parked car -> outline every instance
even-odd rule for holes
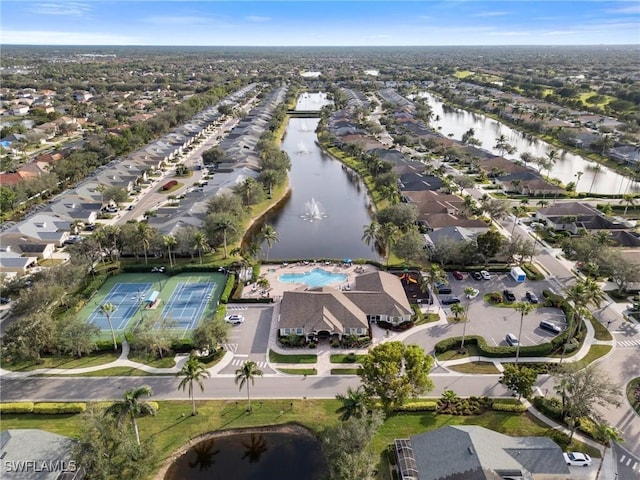
[[[471,274],[472,278],[475,280],[482,280],[483,278],[480,272],[476,271],[472,271]]]
[[[466,298],[469,299],[473,299],[477,297],[479,293],[479,290],[474,288],[470,292],[466,294]]]
[[[450,286],[445,284],[437,284],[436,287],[438,291],[438,294],[451,294],[452,292],[452,290]]]
[[[135,207],[134,205],[130,205],[125,208],[129,211],[133,210]]]
[[[243,323],[245,318],[241,315],[230,315],[226,317],[225,316],[225,321],[233,325],[237,325]]]
[[[506,341],[509,346],[515,346],[519,345],[519,340],[514,334],[510,333],[508,333],[505,338]]]
[[[526,298],[530,303],[535,304],[539,303],[539,300],[537,296],[532,292],[526,292]]]
[[[456,270],[452,272],[452,276],[457,280],[463,280],[464,276],[463,276],[462,272]]]
[[[574,466],[590,466],[592,462],[591,457],[587,454],[582,453],[578,452],[566,452],[563,454],[567,465]]]
[[[481,270],[483,271],[480,271],[480,276],[481,274],[482,279],[487,280],[491,280],[491,276],[489,272],[485,270]]]
[[[506,301],[509,302],[513,302],[516,300],[516,296],[515,295],[511,290],[507,289],[506,289],[504,290],[503,291],[503,295]]]
[[[460,299],[458,297],[452,296],[450,297],[445,297],[440,299],[440,303],[443,305],[450,305],[460,303]]]
[[[561,327],[552,322],[545,320],[544,320],[540,322],[539,326],[541,329],[549,331],[553,333],[558,334],[562,332],[562,331]]]
[[[0,297],[0,303],[1,305],[5,305],[9,303],[10,303],[11,299],[7,297]]]

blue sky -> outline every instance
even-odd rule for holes
[[[0,44],[98,45],[162,45],[353,46],[420,45],[516,45],[640,44],[640,1],[599,1],[458,0],[370,1],[254,1],[110,0],[1,0],[0,5]]]

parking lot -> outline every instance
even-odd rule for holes
[[[527,301],[525,296],[527,291],[533,292],[543,302],[542,291],[551,287],[547,281],[527,281],[519,283],[512,279],[508,273],[491,273],[491,280],[474,280],[469,274],[465,272],[462,280],[456,280],[451,273],[447,273],[447,280],[453,293],[441,297],[457,296],[460,300],[463,306],[468,307],[468,316],[469,320],[466,330],[466,335],[479,335],[484,337],[488,345],[495,346],[506,346],[505,336],[508,332],[518,336],[520,325],[521,313],[513,308],[506,308],[494,306],[485,301],[484,295],[496,291],[501,293],[505,289],[509,289],[515,294],[516,302]],[[559,309],[547,307],[537,307],[524,317],[520,343],[525,346],[539,344],[549,341],[555,334],[542,329],[538,326],[543,319],[554,323],[563,329],[566,325],[563,312]],[[465,297],[464,288],[472,287],[480,291],[474,299],[469,300]],[[453,324],[450,335],[462,335],[463,324]],[[451,306],[443,306],[449,317]]]

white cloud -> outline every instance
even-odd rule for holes
[[[552,31],[542,32],[541,35],[548,36],[555,36],[572,35],[576,34],[579,32],[572,30],[554,30],[556,31]]]
[[[210,23],[210,19],[206,17],[192,16],[185,16],[163,15],[156,15],[147,17],[142,20],[145,23],[156,25],[190,25],[203,24]]]
[[[141,44],[140,39],[134,37],[95,32],[91,33],[56,31],[41,31],[3,30],[0,34],[0,44],[7,44],[53,45],[132,45]]]
[[[35,13],[43,15],[53,15],[76,16],[83,16],[87,14],[91,11],[91,7],[87,4],[78,2],[72,2],[58,3],[50,2],[48,3],[35,3],[32,10]]]
[[[474,17],[482,17],[484,18],[489,17],[493,17],[504,16],[509,14],[509,12],[501,11],[488,11],[486,12],[482,12],[475,14],[471,15]]]
[[[609,9],[606,10],[607,13],[628,14],[640,14],[640,3],[636,3],[634,2],[629,5],[622,7],[617,8]]]
[[[271,20],[271,17],[252,15],[250,15],[245,17],[245,21],[257,23],[267,22]]]

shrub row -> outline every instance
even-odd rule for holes
[[[233,274],[229,274],[223,291],[220,298],[220,303],[228,303],[230,297],[234,287],[235,283],[235,275]]]
[[[22,414],[29,413],[50,415],[61,414],[76,414],[86,412],[86,404],[77,402],[67,402],[63,403],[51,402],[41,402],[37,403],[29,402],[13,402],[11,403],[0,403],[0,413],[5,414],[14,414],[18,413]]]
[[[438,400],[438,413],[454,415],[460,415],[464,416],[481,414],[491,408],[491,400],[487,397],[478,397],[473,396],[466,398],[457,397],[453,399],[446,399],[442,398]]]
[[[521,267],[526,274],[528,280],[538,281],[544,279],[544,275],[539,271],[537,267],[530,263],[524,263]]]
[[[162,190],[167,191],[165,190],[169,190],[178,184],[178,181],[176,180],[170,180],[162,186]]]
[[[421,402],[416,402],[404,404],[396,408],[396,411],[405,411],[409,412],[420,411],[436,411],[438,407],[438,401],[419,401]]]
[[[107,279],[107,275],[103,274],[95,276],[88,284],[81,293],[81,297],[87,300],[89,299],[103,286]]]
[[[527,407],[523,404],[519,403],[515,404],[514,403],[498,402],[494,402],[491,407],[494,411],[514,412],[521,413],[526,411]]]
[[[480,356],[495,358],[502,358],[515,356],[516,348],[508,346],[489,346],[484,338],[480,336],[467,336],[464,342],[468,345],[476,345]],[[520,346],[520,356],[524,357],[547,356],[553,352],[556,347],[555,340],[560,337],[565,337],[564,333],[552,341],[553,342],[529,346]],[[460,348],[462,337],[451,337],[441,341],[436,344],[435,349],[436,354],[441,354],[450,350],[457,350]]]

